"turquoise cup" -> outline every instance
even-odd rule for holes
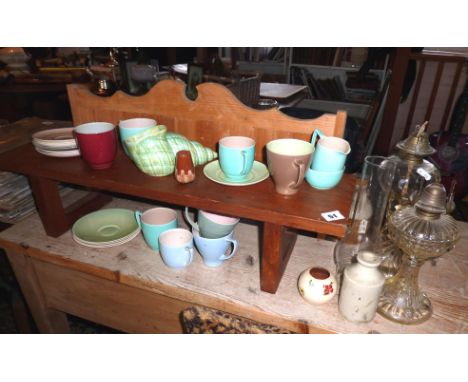
[[[157,124],[156,120],[147,118],[134,118],[130,119],[119,121],[119,134],[122,145],[126,154],[129,155],[128,151],[125,144],[125,140],[133,136],[141,133],[145,131],[150,128],[155,127]]]
[[[157,207],[146,211],[143,213],[139,211],[135,211],[135,217],[139,226],[141,227],[145,241],[150,248],[156,251],[159,251],[159,236],[164,232],[171,229],[177,228],[177,212],[171,209],[162,207]]]
[[[317,189],[322,190],[327,190],[333,188],[338,185],[342,178],[344,173],[345,168],[335,171],[319,171],[309,168],[306,173],[305,178],[308,184]]]
[[[176,269],[184,268],[192,263],[194,250],[193,237],[191,232],[182,228],[178,228],[165,231],[159,237],[160,254],[166,266]]]
[[[327,136],[319,130],[317,129],[313,132],[311,143],[315,148],[312,161],[311,168],[317,171],[332,172],[341,170],[344,167],[347,157],[351,150],[349,143],[345,139],[331,136]],[[321,137],[320,138],[316,145],[317,136]]]
[[[222,138],[219,142],[219,163],[222,171],[228,180],[241,182],[246,179],[248,175],[251,171],[253,166],[255,153],[255,141],[251,138],[243,136],[230,136]]]

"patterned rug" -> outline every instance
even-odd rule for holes
[[[182,311],[181,315],[184,331],[189,334],[291,334],[292,332],[275,326],[260,323],[232,315],[228,313],[208,308],[197,306],[193,306]]]

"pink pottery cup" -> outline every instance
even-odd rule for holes
[[[115,125],[105,122],[93,122],[80,125],[74,128],[74,132],[82,158],[94,169],[106,169],[112,166],[112,164],[116,156],[118,141]]]

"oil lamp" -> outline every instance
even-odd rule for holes
[[[440,182],[440,173],[436,166],[424,158],[426,158],[432,155],[436,150],[430,146],[428,135],[425,131],[428,122],[426,122],[420,126],[417,126],[413,133],[396,145],[396,153],[389,157],[388,159],[396,163],[396,170],[391,190],[388,198],[388,202],[385,221],[388,221],[390,215],[397,210],[409,205],[414,205],[426,185],[436,182]],[[401,262],[401,252],[388,237],[388,228],[385,222],[383,226],[382,245],[382,256],[383,260],[379,268],[388,279],[396,273]]]
[[[425,294],[420,292],[418,284],[418,276],[420,267],[426,260],[438,257],[453,249],[459,237],[458,228],[456,222],[451,216],[446,214],[446,190],[440,183],[432,183],[424,188],[423,192],[414,206],[407,206],[397,210],[389,216],[387,223],[389,236],[393,243],[403,252],[402,263],[396,275],[387,280],[379,301],[378,312],[383,316],[391,320],[404,324],[419,324],[429,319],[432,314],[432,308],[430,300]]]

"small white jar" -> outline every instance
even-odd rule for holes
[[[344,271],[342,284],[340,289],[339,304],[339,312],[348,320],[354,322],[369,322],[374,318],[382,289],[385,281],[385,276],[377,269],[382,259],[374,253],[369,251],[360,251],[357,255],[357,263],[347,266]]]
[[[322,304],[331,300],[336,293],[336,281],[333,275],[326,269],[318,267],[311,267],[302,272],[298,280],[298,288],[301,295],[308,302],[315,304]]]

